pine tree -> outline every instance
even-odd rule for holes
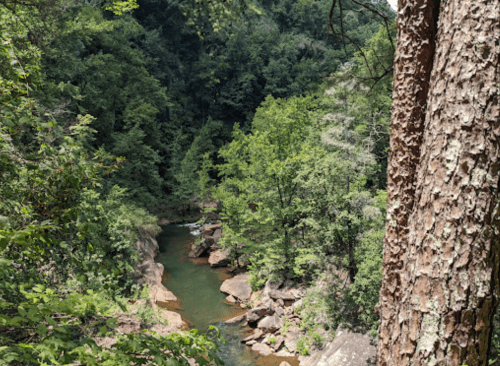
[[[500,119],[498,91],[500,80],[500,1],[492,0],[471,3],[455,0],[432,1],[426,0],[405,0],[399,2],[398,23],[398,42],[394,67],[394,86],[390,150],[388,168],[388,217],[385,240],[383,283],[380,294],[379,313],[381,320],[379,331],[378,365],[487,365],[491,338],[493,316],[498,303],[498,284],[500,247],[498,243],[499,134],[498,123]]]

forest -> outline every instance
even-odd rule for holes
[[[229,252],[235,267],[247,270],[253,290],[262,289],[269,281],[290,280],[308,289],[303,305],[301,354],[308,354],[310,345],[320,349],[326,341],[319,334],[333,334],[339,325],[369,335],[379,343],[377,365],[492,365],[500,358],[500,324],[497,318],[499,258],[498,237],[498,175],[496,127],[485,127],[477,134],[474,126],[497,126],[499,120],[498,103],[499,67],[500,1],[488,0],[476,18],[455,4],[460,1],[400,0],[398,15],[385,0],[251,0],[0,0],[0,365],[190,365],[224,364],[217,353],[217,328],[207,335],[194,330],[162,336],[151,332],[118,335],[112,348],[101,344],[96,339],[118,334],[115,314],[148,297],[148,288],[138,280],[136,240],[160,233],[159,218],[195,213],[220,219],[223,235],[220,245]],[[441,103],[439,97],[456,89],[439,84],[438,80],[456,80],[434,70],[453,58],[447,14],[462,14],[474,30],[490,19],[478,44],[467,48],[487,66],[459,66],[471,82],[471,101],[454,105],[454,93]],[[443,267],[473,272],[466,295],[433,292]],[[463,196],[470,213],[455,214],[466,223],[452,231],[441,207]],[[461,133],[445,127],[433,128],[432,120],[459,118],[469,115]],[[457,138],[440,150],[432,150],[442,129]],[[422,265],[432,279],[427,282],[404,270]],[[438,317],[439,338],[424,331]],[[155,308],[140,312],[145,323],[153,323]],[[396,337],[423,328],[412,342]],[[469,235],[480,241],[473,250],[464,249]],[[441,173],[433,159],[439,155],[448,172]],[[453,264],[457,254],[468,254],[466,264]],[[428,183],[459,171],[441,185]],[[428,226],[427,206],[433,208],[436,216]],[[425,198],[441,189],[443,200]],[[468,150],[477,160],[465,159]],[[439,248],[426,242],[430,236]]]

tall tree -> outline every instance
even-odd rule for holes
[[[394,69],[394,98],[388,174],[388,216],[385,241],[383,283],[380,295],[379,311],[380,319],[378,355],[378,365],[487,365],[491,338],[493,316],[498,303],[499,266],[500,262],[498,199],[500,171],[499,130],[500,38],[500,0],[484,0],[472,3],[455,0],[401,0],[398,6],[398,41]]]

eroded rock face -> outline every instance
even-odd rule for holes
[[[159,252],[158,242],[152,237],[144,235],[140,235],[136,247],[139,254],[140,261],[135,268],[140,275],[139,283],[148,284],[150,289],[149,295],[152,303],[160,302],[177,301],[175,295],[163,286],[162,281],[164,270],[163,265],[154,261],[154,259]]]
[[[216,244],[219,242],[222,236],[222,229],[220,227],[220,223],[219,225],[218,223],[219,227],[215,229],[212,235]]]
[[[250,298],[252,291],[251,285],[247,282],[250,277],[246,272],[245,274],[241,274],[234,277],[223,282],[220,288],[220,291],[227,294],[232,296],[237,299],[241,302],[248,300]]]

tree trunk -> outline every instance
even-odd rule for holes
[[[407,246],[408,218],[413,208],[415,189],[414,185],[419,158],[427,101],[427,97],[434,53],[437,16],[438,10],[434,2],[427,0],[400,0],[397,22],[398,31],[394,73],[393,103],[392,108],[390,146],[387,171],[388,211],[384,248],[383,278],[378,311],[380,317],[379,344],[387,346],[379,347],[377,358],[380,365],[391,364],[392,354],[398,352],[397,345],[392,351],[392,332],[397,323],[398,308],[402,289],[400,271],[404,268],[403,256]]]
[[[377,365],[486,365],[491,341],[492,321],[497,304],[500,259],[498,186],[500,177],[500,117],[499,104],[500,66],[500,0],[467,1],[459,0],[441,0],[437,37],[428,37],[429,44],[436,44],[434,60],[425,74],[432,70],[430,86],[424,103],[400,93],[407,81],[400,73],[411,72],[411,64],[422,52],[418,45],[433,48],[427,43],[422,44],[422,38],[415,28],[431,26],[437,17],[437,10],[431,9],[437,1],[404,1],[400,4],[398,19],[398,48],[395,63],[394,101],[388,175],[389,203],[384,255],[384,272],[379,307],[380,322]],[[403,109],[416,104],[424,107],[425,119],[423,138],[413,129],[403,126],[414,117]],[[406,140],[413,144],[404,147]]]

